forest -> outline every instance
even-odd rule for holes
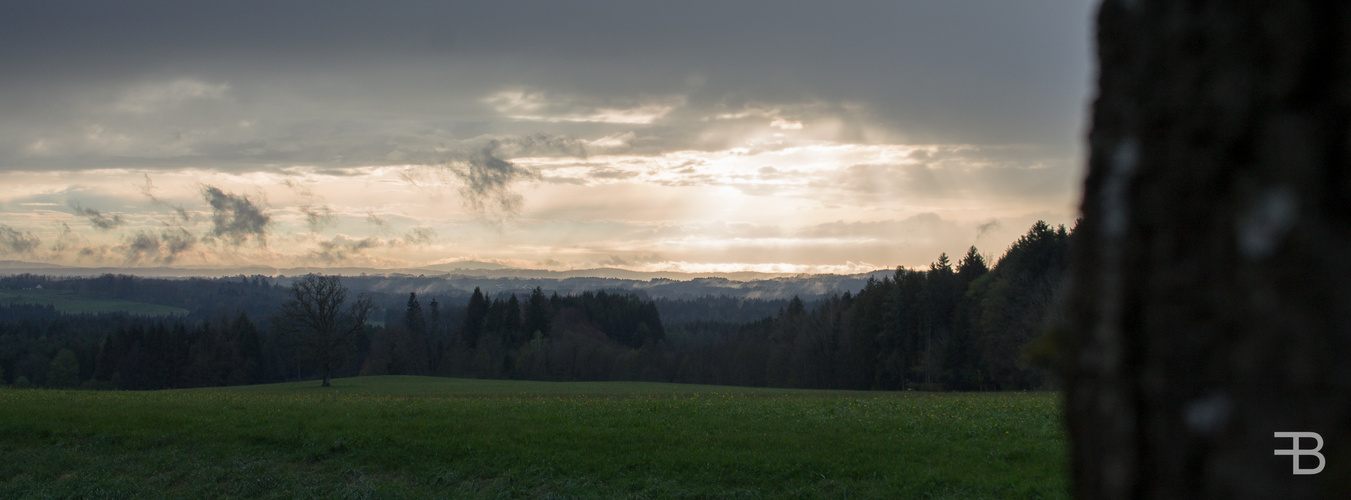
[[[367,301],[372,307],[332,366],[333,377],[390,374],[580,381],[629,380],[826,389],[926,390],[1025,390],[1050,388],[1054,382],[1029,359],[1042,332],[1060,321],[1064,278],[1073,232],[1038,221],[992,265],[972,246],[955,262],[944,253],[924,269],[899,268],[880,279],[869,278],[860,290],[782,300],[721,296],[653,299],[633,290],[600,290],[560,295],[540,287],[517,293],[426,293],[356,290],[348,303]],[[141,316],[122,313],[64,313],[49,305],[0,303],[0,382],[18,386],[106,389],[156,389],[253,384],[318,378],[320,367],[284,320],[283,306],[294,299],[295,289],[263,276],[181,280],[109,275],[92,278],[61,278],[26,274],[0,277],[0,290],[46,289],[180,307],[190,313],[177,316]]]

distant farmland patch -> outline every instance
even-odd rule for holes
[[[77,292],[68,290],[29,289],[25,290],[0,290],[0,305],[27,304],[52,305],[58,312],[70,314],[91,314],[123,312],[134,315],[159,316],[186,315],[189,311],[181,308],[148,303],[106,298],[100,297],[95,294]]]

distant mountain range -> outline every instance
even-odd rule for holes
[[[485,276],[481,273],[432,276],[414,276],[404,275],[343,277],[343,283],[356,290],[386,293],[416,293],[420,296],[440,296],[446,298],[466,296],[476,287],[493,296],[507,294],[528,295],[536,286],[548,294],[556,292],[563,295],[599,290],[633,292],[649,298],[688,299],[710,296],[767,299],[784,299],[798,296],[805,299],[846,292],[857,293],[871,277],[879,279],[894,272],[888,270],[850,275],[819,274],[761,279],[736,280],[720,277],[697,277],[686,279],[652,278],[647,280],[600,277],[541,277]],[[278,283],[287,284],[290,279],[278,279]]]
[[[748,272],[718,273],[644,272],[612,268],[559,271],[517,269],[492,263],[469,261],[406,269],[342,268],[276,268],[265,266],[226,268],[196,267],[96,268],[74,267],[6,260],[0,262],[0,274],[37,274],[53,276],[93,276],[113,274],[171,278],[247,276],[260,275],[272,277],[285,286],[295,277],[311,273],[344,275],[344,283],[356,290],[385,292],[414,291],[420,294],[466,295],[477,287],[490,294],[508,293],[527,294],[536,287],[563,294],[600,290],[632,291],[654,298],[689,298],[724,295],[737,297],[773,299],[800,296],[805,298],[845,292],[858,292],[870,277],[880,278],[892,274],[894,270],[881,270],[851,275],[766,273]]]

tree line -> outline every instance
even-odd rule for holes
[[[396,374],[548,380],[641,380],[715,384],[840,389],[1006,390],[1042,388],[1050,382],[1044,372],[1027,361],[1027,351],[1044,328],[1056,321],[1072,231],[1037,222],[992,267],[974,246],[954,264],[945,253],[925,269],[899,269],[881,279],[870,279],[861,290],[833,294],[814,300],[763,301],[709,297],[693,300],[662,300],[662,306],[684,321],[664,325],[659,303],[629,292],[596,291],[562,296],[536,288],[526,295],[473,292],[462,306],[445,306],[434,296],[427,303],[415,292],[377,319],[369,295],[350,296],[338,277],[306,276],[285,289],[253,277],[221,290],[258,291],[272,302],[261,317],[242,308],[205,319],[57,314],[50,306],[0,305],[0,382],[45,386],[144,389],[244,384],[340,376]],[[104,286],[137,287],[135,281],[104,279]],[[322,321],[304,317],[320,309],[330,312]],[[256,312],[260,307],[252,298],[236,297]],[[307,291],[330,293],[324,304]],[[699,308],[708,309],[707,320],[699,319]]]
[[[1040,333],[1057,322],[1061,314],[1060,302],[1072,232],[1038,222],[1005,253],[996,266],[990,268],[974,246],[954,266],[945,253],[923,270],[898,268],[892,276],[870,281],[858,292],[832,295],[810,310],[797,298],[775,316],[746,326],[719,343],[697,348],[681,356],[672,379],[678,382],[836,389],[873,389],[996,390],[1045,388],[1050,382],[1044,370],[1030,361]]]
[[[272,341],[242,312],[234,317],[188,324],[180,319],[167,320],[116,314],[59,314],[49,305],[20,305],[0,306],[0,360],[0,379],[15,385],[61,388],[126,389],[154,389],[251,384],[283,380],[286,362],[295,358],[280,344]]]
[[[459,315],[446,315],[434,298],[425,312],[416,294],[410,292],[402,322],[389,323],[372,338],[371,352],[361,368],[362,375],[401,374],[491,378],[517,378],[551,380],[623,380],[638,377],[642,354],[664,350],[665,332],[655,303],[631,293],[589,292],[564,296],[555,293],[548,297],[538,286],[523,301],[514,294],[494,298],[476,288]]]

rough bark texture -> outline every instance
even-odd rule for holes
[[[1099,94],[1093,106],[1090,165],[1073,268],[1070,327],[1060,341],[1076,497],[1087,499],[1144,498],[1351,498],[1351,170],[1351,2],[1295,0],[1276,2],[1106,0],[1098,16]],[[1277,431],[1311,431],[1323,434],[1326,468],[1318,475],[1291,475],[1291,457],[1273,455],[1276,448],[1290,448],[1290,440],[1273,438]]]

